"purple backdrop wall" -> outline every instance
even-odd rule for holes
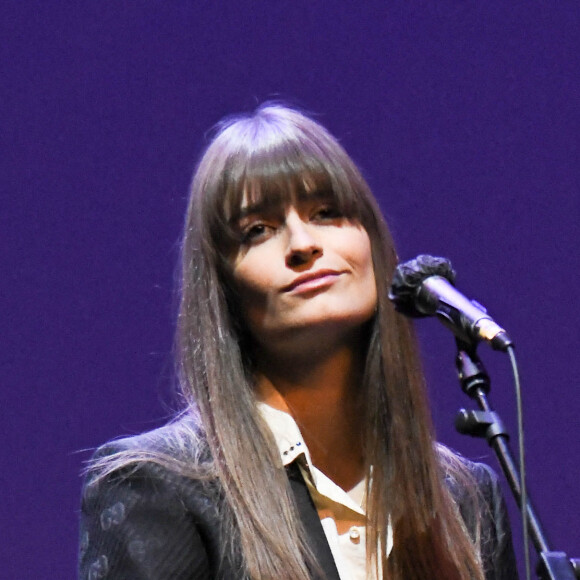
[[[455,2],[368,2],[356,8],[343,3],[299,0],[289,5],[275,3],[145,2],[44,3],[25,0],[3,9],[2,106],[1,225],[3,338],[0,404],[3,410],[1,578],[75,578],[79,472],[87,450],[116,435],[138,432],[162,423],[171,408],[171,347],[173,327],[173,275],[188,183],[207,129],[226,114],[250,109],[267,98],[282,98],[314,112],[339,137],[364,170],[391,224],[403,259],[424,252],[449,256],[459,273],[458,286],[485,304],[516,340],[524,385],[530,489],[554,547],[580,557],[578,522],[580,463],[577,333],[578,317],[573,282],[579,269],[578,248],[580,9],[577,3]],[[473,457],[486,457],[495,465],[483,442],[460,439],[451,426],[455,410],[466,403],[453,374],[453,339],[436,321],[424,321],[420,331],[440,439]],[[506,357],[481,348],[493,380],[492,399],[514,431],[514,401]]]

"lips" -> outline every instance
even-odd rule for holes
[[[330,270],[324,269],[326,270],[320,270],[303,274],[294,279],[293,282],[281,289],[284,292],[289,292],[301,287],[307,288],[309,286],[318,287],[317,281],[323,284],[325,279],[331,279],[340,275],[341,271]]]

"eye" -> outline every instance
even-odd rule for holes
[[[313,212],[312,219],[322,221],[331,221],[343,218],[344,217],[342,213],[339,208],[333,205],[326,204],[319,207]]]
[[[255,243],[264,239],[273,231],[273,227],[263,222],[257,221],[249,224],[241,229],[242,243],[247,244]]]

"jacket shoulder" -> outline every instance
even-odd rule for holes
[[[445,482],[452,498],[456,504],[465,525],[474,542],[479,544],[486,580],[517,580],[518,576],[512,541],[511,528],[498,476],[488,464],[471,461],[455,454],[446,448],[439,451],[445,477]]]
[[[84,480],[80,520],[80,578],[106,577],[114,579],[149,578],[214,578],[220,561],[218,529],[219,515],[219,491],[210,477],[196,478],[184,472],[188,461],[203,463],[205,448],[201,437],[195,435],[194,426],[174,423],[147,433],[111,441],[98,448],[93,457],[92,466]]]
[[[163,457],[167,456],[175,458],[206,460],[210,458],[203,432],[192,418],[187,415],[178,420],[171,422],[156,429],[130,436],[125,436],[113,439],[98,447],[93,455],[92,462],[96,463],[100,459],[114,455],[126,454],[128,460],[132,455],[137,459],[140,453],[145,460],[148,456],[153,459],[156,455]]]

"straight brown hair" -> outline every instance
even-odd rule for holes
[[[252,360],[229,269],[228,254],[237,241],[230,218],[240,206],[245,191],[270,203],[283,203],[302,190],[330,193],[344,215],[360,222],[370,236],[379,305],[372,324],[362,391],[367,427],[364,437],[367,469],[368,558],[376,564],[380,558],[385,577],[408,580],[441,577],[452,579],[483,578],[477,548],[471,541],[444,486],[440,455],[436,451],[413,327],[393,309],[386,292],[397,261],[393,240],[367,183],[339,143],[321,125],[297,111],[278,105],[265,105],[250,116],[228,119],[221,127],[202,158],[193,181],[183,245],[183,282],[178,334],[183,389],[191,405],[198,407],[214,460],[240,535],[246,564],[252,578],[308,578],[306,563],[311,557],[302,539],[286,478],[267,428],[257,415],[251,374]],[[386,528],[390,518],[395,546],[386,560]],[[266,498],[259,491],[275,480],[278,492]],[[457,476],[469,481],[459,462],[447,461]],[[285,530],[284,534],[269,534],[270,529]]]
[[[151,456],[121,455],[99,467],[106,472],[139,460],[157,461],[186,475],[218,480],[224,496],[225,536],[231,539],[224,547],[224,557],[234,557],[238,537],[245,574],[253,579],[307,580],[316,562],[305,541],[288,482],[271,433],[257,411],[253,377],[252,352],[232,279],[229,258],[239,241],[231,222],[245,194],[273,203],[287,203],[292,195],[314,191],[330,195],[345,217],[360,222],[370,237],[378,300],[376,313],[370,324],[365,369],[361,391],[365,420],[364,447],[367,477],[367,561],[390,580],[425,580],[437,577],[452,580],[483,580],[478,533],[470,537],[444,482],[445,477],[461,481],[477,503],[476,488],[465,465],[449,451],[436,445],[412,323],[395,312],[386,294],[397,260],[394,244],[377,203],[361,173],[336,139],[317,122],[297,111],[277,104],[266,104],[251,115],[232,118],[222,123],[201,159],[193,179],[182,245],[181,280],[176,347],[176,355],[181,391],[186,403],[186,413],[194,417],[195,429],[186,422],[175,422],[176,449],[207,447],[210,452]],[[393,529],[394,546],[386,558],[388,521]]]

